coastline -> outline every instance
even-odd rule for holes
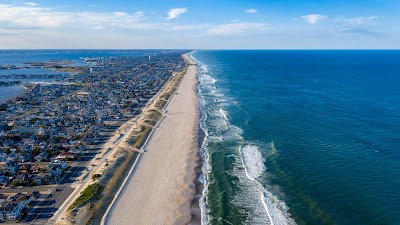
[[[21,84],[20,85],[10,86],[5,86],[8,87],[20,87],[24,88],[18,91],[20,93],[12,94],[12,96],[11,96],[6,97],[3,101],[1,98],[0,103],[1,104],[13,101],[15,99],[22,96],[30,90],[27,85]],[[11,94],[9,93],[8,93],[9,95]]]
[[[111,206],[113,205],[121,190],[136,167],[144,153],[143,147],[150,138],[155,127],[157,127],[159,122],[162,121],[164,116],[160,117],[154,117],[153,111],[165,112],[165,108],[168,104],[169,100],[180,84],[185,71],[185,69],[180,72],[173,72],[173,74],[163,86],[159,92],[149,100],[142,110],[141,114],[124,123],[115,133],[113,137],[107,142],[100,153],[94,157],[92,163],[96,164],[92,170],[91,174],[83,173],[76,184],[77,188],[67,201],[63,206],[63,210],[59,211],[52,221],[57,221],[56,224],[70,225],[74,222],[81,221],[76,224],[104,224],[104,219],[107,215]],[[71,209],[66,208],[80,196],[80,192],[86,188],[89,184],[98,184],[102,189],[94,198],[82,206]],[[93,174],[101,174],[101,178],[95,180],[91,178]],[[151,127],[151,129],[141,132],[138,131],[145,127]],[[158,123],[154,124],[149,123],[149,119],[153,119]],[[99,165],[97,159],[101,159]],[[133,143],[128,140],[135,140]],[[150,132],[147,136],[148,130]]]
[[[159,223],[166,224],[200,224],[200,210],[198,204],[198,200],[201,195],[202,187],[198,179],[201,174],[201,159],[199,153],[199,103],[197,91],[197,67],[185,53],[184,58],[188,64],[186,72],[176,92],[165,107],[164,116],[154,130],[143,147],[145,153],[140,158],[125,184],[121,189],[119,194],[103,219],[104,224],[155,224]]]

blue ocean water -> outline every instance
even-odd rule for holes
[[[205,173],[206,187],[204,191],[207,205],[205,210],[208,216],[203,218],[212,224],[345,224],[353,225],[380,224],[399,224],[400,216],[400,51],[341,51],[197,51],[191,55],[199,62],[199,94],[201,98],[202,118],[201,124],[207,135],[203,145],[206,160]]]
[[[0,89],[0,104],[4,103],[3,102],[13,98],[17,96],[23,92],[25,90],[24,87],[18,86],[1,86]]]

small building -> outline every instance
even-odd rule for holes
[[[36,192],[31,192],[27,194],[18,193],[13,196],[9,196],[6,200],[1,202],[0,205],[0,221],[4,222],[5,221],[14,221],[20,218],[21,214],[21,212],[35,197],[38,193]]]
[[[74,160],[75,158],[75,154],[73,154],[70,152],[66,152],[62,153],[56,157],[56,159],[67,160]]]

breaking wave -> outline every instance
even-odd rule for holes
[[[230,124],[227,107],[232,100],[221,92],[216,84],[216,79],[209,75],[208,67],[198,61],[191,55],[192,59],[198,63],[198,92],[200,100],[200,108],[201,112],[200,125],[206,135],[200,151],[205,163],[202,168],[203,173],[199,179],[204,185],[203,195],[200,199],[200,205],[202,216],[202,224],[209,224],[212,219],[210,215],[213,206],[208,204],[209,185],[210,185],[209,175],[213,169],[210,160],[210,155],[214,152],[221,150],[215,149],[214,144],[222,145],[226,144],[232,146],[238,150],[236,152],[225,156],[228,157],[234,157],[236,160],[233,171],[225,171],[228,173],[240,179],[237,183],[238,190],[232,200],[235,207],[242,209],[247,218],[244,224],[271,224],[276,225],[291,224],[295,224],[294,220],[292,219],[284,202],[267,190],[267,185],[260,182],[258,178],[265,174],[266,168],[264,164],[265,160],[262,153],[257,145],[247,143],[242,136],[243,131],[240,127]],[[226,218],[219,218],[229,222]],[[237,221],[231,221],[230,222],[237,223]]]

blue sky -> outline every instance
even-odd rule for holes
[[[83,1],[69,0],[23,1],[17,0],[12,1],[2,0],[0,4],[0,49],[39,48],[182,48],[205,49],[370,49],[400,49],[400,0],[265,0],[261,1],[229,0],[168,0],[146,1],[116,1],[95,0]]]

